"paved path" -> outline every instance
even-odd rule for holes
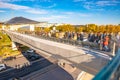
[[[4,65],[5,63],[8,67],[15,68],[16,66],[17,65],[24,65],[24,63],[29,63],[29,61],[23,56],[19,57],[15,58],[17,59],[7,60],[9,61],[4,61]],[[22,55],[22,54],[21,53],[21,55]]]

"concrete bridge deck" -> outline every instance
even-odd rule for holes
[[[22,34],[16,32],[6,31],[6,32],[11,38],[14,42],[17,42],[32,48],[36,50],[43,51],[46,56],[50,56],[56,59],[61,63],[61,62],[64,63],[70,64],[86,72],[93,74],[95,74],[110,60],[110,57],[109,56],[99,52],[95,52],[89,49],[84,48],[70,45],[59,43],[55,42],[42,39],[34,37],[28,35]]]

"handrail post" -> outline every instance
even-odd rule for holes
[[[115,51],[116,47],[115,49],[116,43],[114,41],[113,46],[113,50],[112,55],[115,56]]]

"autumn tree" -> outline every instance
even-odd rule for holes
[[[96,32],[97,25],[95,24],[89,24],[87,25],[88,31],[89,32],[91,31]]]
[[[75,31],[75,30],[74,26],[73,26],[69,24],[65,25],[60,25],[55,28],[58,30],[64,32],[70,31],[71,32]]]
[[[43,30],[41,27],[35,27],[35,32],[39,32]]]
[[[78,26],[80,27],[75,27],[75,31],[78,32],[82,32],[86,31],[85,28],[85,26]]]
[[[44,31],[48,33],[48,31],[49,33],[51,29],[49,27],[45,27],[47,28],[44,28]]]
[[[2,27],[2,23],[0,23],[0,30]]]

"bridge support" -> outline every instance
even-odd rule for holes
[[[12,50],[18,50],[15,42],[12,41]]]

